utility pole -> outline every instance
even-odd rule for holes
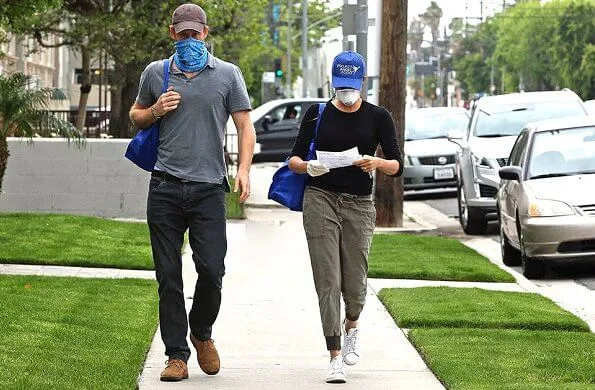
[[[302,0],[302,76],[303,80],[302,97],[308,97],[307,74],[308,55],[307,51],[308,25],[308,0]]]
[[[344,26],[343,27],[343,51],[345,51],[349,50],[349,43],[348,34]],[[344,0],[343,11],[345,14],[347,7],[349,7],[349,0]]]
[[[483,4],[483,0],[481,0],[480,3],[480,20],[483,24],[483,8],[484,10]]]
[[[288,0],[287,21],[287,50],[286,81],[286,97],[293,97],[292,88],[292,58],[291,54],[292,46],[292,26],[293,4],[293,0]]]
[[[403,156],[404,138],[404,127],[406,96],[406,69],[407,57],[406,53],[407,39],[407,0],[382,1],[382,21],[381,64],[379,98],[380,104],[392,113],[396,126],[396,133],[400,151]],[[394,226],[399,227],[403,226],[403,179],[390,177],[380,173],[376,174],[375,200],[377,211],[377,225],[387,227]]]
[[[449,72],[448,67],[445,66],[444,63],[446,59],[446,53],[448,52],[449,44],[449,39],[447,34],[446,25],[443,32],[444,36],[444,46],[441,55],[441,61],[440,61],[442,72],[442,85],[441,89],[442,93],[441,98],[442,96],[442,104],[445,108],[449,106],[448,92],[449,78]]]
[[[363,58],[365,63],[367,64],[367,51],[368,29],[368,7],[367,0],[357,0],[356,23],[356,47],[357,51]],[[361,93],[362,99],[366,100],[368,92],[367,83],[367,79],[363,82]]]

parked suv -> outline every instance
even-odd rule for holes
[[[487,229],[487,221],[497,220],[496,197],[500,181],[498,169],[506,164],[512,147],[519,133],[526,123],[541,120],[573,116],[588,115],[581,99],[572,91],[566,89],[561,91],[532,92],[483,97],[477,101],[472,110],[468,128],[461,139],[449,137],[451,141],[456,142],[461,147],[455,156],[459,220],[466,234],[484,234]]]

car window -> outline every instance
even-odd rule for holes
[[[595,127],[580,128],[556,130],[536,133],[533,139],[529,161],[529,178],[535,178],[551,176],[560,176],[590,173],[595,174]]]
[[[270,123],[275,123],[284,120],[295,120],[299,121],[301,119],[302,107],[298,102],[294,104],[282,105],[270,111],[266,114],[271,116],[272,122]]]
[[[466,129],[469,119],[466,113],[462,112],[448,113],[426,113],[421,110],[418,112],[411,111],[408,116],[406,113],[405,139],[408,141],[413,140],[437,138],[446,138],[449,132],[456,130],[464,131]]]
[[[571,116],[577,116],[586,115],[583,106],[579,101],[572,100],[562,101],[538,102],[523,104],[507,105],[495,107],[477,108],[478,112],[477,119],[474,131],[475,136],[481,137],[516,136],[527,123],[535,121]]]
[[[525,154],[528,132],[524,130],[519,136],[514,145],[510,155],[509,160],[507,165],[516,166],[522,166]]]

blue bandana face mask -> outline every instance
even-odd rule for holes
[[[202,70],[205,66],[207,62],[208,54],[204,41],[198,40],[189,36],[188,38],[175,42],[176,52],[174,55],[174,60],[177,67],[183,72],[196,72]]]

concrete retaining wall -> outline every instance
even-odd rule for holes
[[[0,211],[27,211],[81,214],[107,217],[146,218],[146,199],[150,174],[138,168],[123,156],[129,140],[123,139],[116,140],[88,139],[82,147],[62,139],[35,139],[32,143],[25,139],[9,138],[8,143],[10,154],[0,196]]]

